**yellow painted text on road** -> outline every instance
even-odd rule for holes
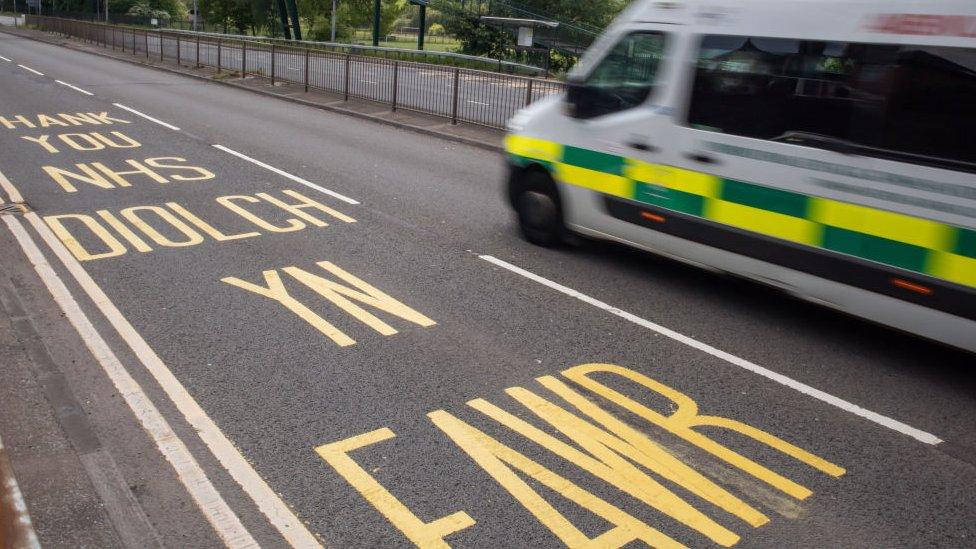
[[[0,127],[10,130],[34,129],[39,128],[66,127],[90,125],[95,126],[121,124],[130,124],[130,121],[113,117],[106,112],[95,113],[90,112],[73,114],[59,113],[55,115],[39,114],[26,116],[22,115],[0,115]]]
[[[84,214],[66,214],[45,216],[45,220],[78,260],[89,261],[125,255],[130,248],[142,253],[155,251],[152,244],[165,248],[177,248],[194,246],[204,243],[208,237],[214,241],[223,242],[257,237],[265,234],[252,229],[256,227],[272,233],[302,230],[310,226],[327,227],[328,223],[311,214],[310,210],[320,211],[345,223],[354,223],[356,219],[294,191],[283,190],[289,201],[261,192],[257,196],[243,195],[222,196],[214,200],[235,215],[248,229],[237,231],[218,228],[217,222],[207,221],[176,202],[167,202],[163,205],[151,205],[128,207],[117,213],[106,210],[97,210],[96,216]],[[301,219],[288,217],[284,221],[285,227],[274,225],[258,215],[255,211],[271,209],[300,215]],[[251,210],[245,210],[239,203],[257,205]],[[165,234],[180,234],[185,238],[174,240]]]
[[[541,376],[536,382],[562,402],[522,387],[508,388],[507,395],[556,432],[548,432],[523,418],[479,397],[467,404],[499,425],[542,448],[548,462],[555,456],[570,467],[574,479],[582,471],[628,498],[612,503],[557,471],[445,410],[428,413],[428,418],[499,485],[560,540],[572,547],[619,547],[635,540],[659,547],[681,547],[679,540],[694,532],[721,546],[732,546],[741,540],[741,527],[759,528],[770,521],[765,513],[697,471],[688,458],[680,459],[656,442],[653,432],[679,437],[694,446],[800,500],[810,496],[812,491],[693,430],[701,426],[724,428],[771,447],[785,456],[832,477],[844,475],[844,469],[788,442],[738,420],[699,414],[697,403],[686,395],[636,371],[609,364],[586,364],[562,371],[562,377],[581,387],[583,391],[554,376]],[[609,522],[613,527],[591,538],[559,509],[566,509],[532,487],[527,480],[541,484],[567,500]],[[629,501],[640,502],[671,520],[651,526],[619,506]],[[331,460],[327,460],[359,491],[390,493],[373,478],[352,478]],[[658,414],[641,402],[646,395],[654,399],[664,396],[676,406],[674,413]],[[381,499],[365,498],[406,535],[402,521],[390,517]],[[621,419],[632,414],[650,423],[638,428]],[[631,398],[609,387],[631,384]],[[760,493],[745,491],[752,501],[764,501]],[[715,508],[728,512],[727,517],[708,516]],[[600,396],[617,408],[608,408],[596,402]],[[683,488],[681,497],[670,489],[671,485]],[[729,516],[739,520],[739,526],[727,521]],[[678,527],[672,534],[661,531]],[[481,523],[491,519],[475,517]]]
[[[436,322],[332,263],[324,261],[316,264],[342,282],[323,277],[293,266],[281,270],[311,289],[352,317],[385,336],[397,334],[398,330],[352,301],[356,301],[422,327],[434,326]],[[276,301],[295,314],[340,346],[351,346],[357,342],[288,292],[277,270],[263,271],[264,286],[233,277],[226,277],[220,280],[226,283]]]
[[[179,157],[153,157],[141,161],[130,159],[125,161],[126,166],[121,168],[110,168],[101,162],[77,163],[71,170],[48,165],[41,167],[43,171],[55,181],[66,192],[73,193],[79,191],[74,183],[85,183],[103,189],[114,189],[118,187],[131,187],[133,184],[130,178],[139,177],[138,181],[151,181],[155,183],[164,184],[174,181],[184,182],[210,180],[216,177],[214,173],[202,167],[185,165],[186,159]]]
[[[430,522],[425,522],[414,513],[348,455],[353,451],[394,438],[394,432],[387,427],[338,442],[324,445],[316,448],[316,452],[330,465],[371,504],[378,510],[410,540],[419,547],[430,548],[445,548],[450,546],[443,540],[446,536],[474,525],[475,521],[465,512],[459,511]]]
[[[48,134],[44,134],[37,136],[21,136],[22,139],[36,144],[46,151],[52,154],[58,154],[62,150],[57,147],[63,144],[77,151],[99,151],[108,148],[115,148],[124,149],[141,147],[141,143],[120,131],[112,131],[107,134],[100,132],[76,133],[66,133],[53,136]],[[53,141],[54,136],[58,141]]]

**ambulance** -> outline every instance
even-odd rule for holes
[[[504,143],[509,170],[507,194],[526,240],[552,247],[574,234],[622,243],[707,268],[752,279],[825,306],[976,353],[976,3],[972,0],[679,0],[635,2],[595,42],[569,77],[566,92],[533,104],[512,117]]]

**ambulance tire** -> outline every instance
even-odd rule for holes
[[[521,232],[527,241],[543,247],[554,247],[563,243],[567,233],[564,222],[557,188],[549,175],[541,170],[529,170],[520,175],[514,198],[514,204]]]

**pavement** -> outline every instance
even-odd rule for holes
[[[967,547],[976,540],[976,379],[973,356],[825,310],[754,284],[612,245],[590,242],[549,251],[522,242],[502,194],[503,159],[482,148],[0,32],[0,196],[9,206],[0,217],[0,358],[0,432],[42,546],[195,547],[437,546],[498,547],[618,546],[635,541],[662,547]]]

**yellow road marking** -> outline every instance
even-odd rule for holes
[[[427,523],[422,520],[351,458],[348,454],[358,449],[395,438],[394,432],[388,428],[383,428],[338,442],[319,446],[315,451],[328,463],[374,507],[405,535],[412,542],[421,548],[449,548],[448,544],[444,541],[444,537],[474,525],[476,521],[463,510]]]

